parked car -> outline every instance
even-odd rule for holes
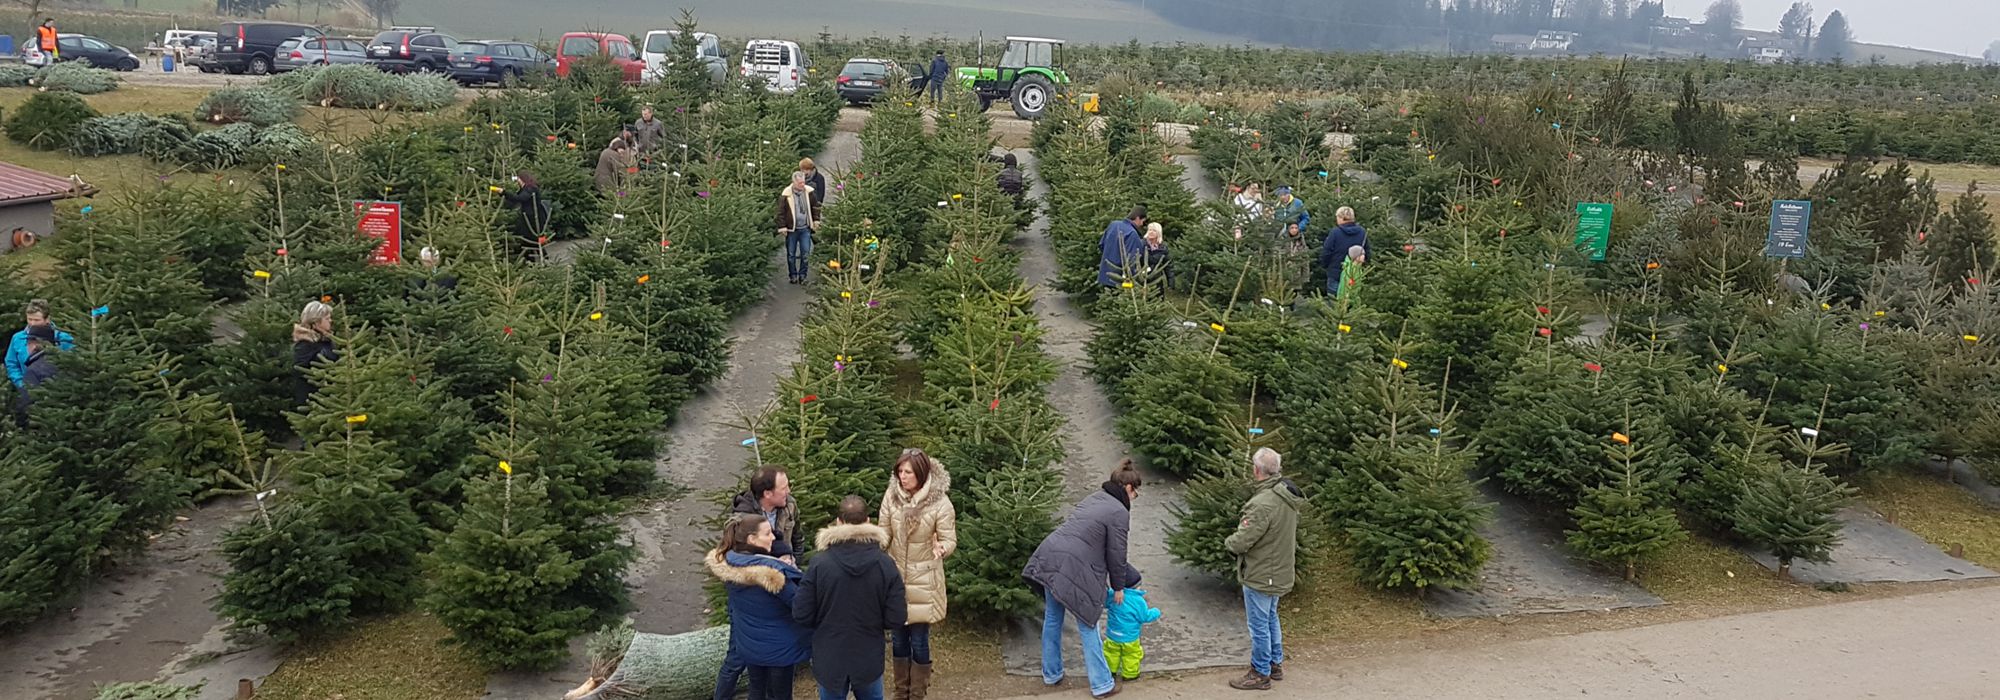
[[[397,73],[422,72],[444,72],[450,70],[451,58],[459,43],[453,37],[424,28],[398,27],[378,34],[367,45],[367,58],[382,70]]]
[[[624,81],[630,85],[641,82],[645,66],[629,38],[619,34],[588,32],[569,32],[559,39],[557,55],[557,75],[566,78],[575,63],[593,56],[606,55],[624,74]]]
[[[802,49],[794,42],[782,40],[752,39],[746,43],[738,73],[745,78],[761,78],[770,92],[791,93],[803,85],[810,63]]]
[[[206,66],[215,52],[219,39],[212,35],[190,39],[181,50],[180,59],[184,64],[186,68],[193,68],[208,72]]]
[[[136,70],[140,64],[139,58],[132,52],[122,47],[115,46],[95,37],[79,34],[59,34],[57,41],[57,60],[78,62],[93,67],[124,71]]]
[[[289,40],[280,45],[272,68],[273,72],[284,72],[315,65],[370,64],[367,54],[366,39],[350,37],[301,37]]]
[[[870,102],[890,87],[901,84],[909,79],[907,71],[893,61],[868,58],[856,58],[848,61],[836,79],[836,88],[841,98],[852,104],[858,105]]]
[[[278,46],[291,38],[324,36],[324,31],[313,26],[291,23],[259,21],[224,22],[217,32],[220,38],[216,51],[203,63],[203,70],[211,72],[224,71],[234,74],[247,73],[261,75],[269,73],[274,64]]]
[[[553,73],[556,68],[555,60],[531,44],[511,41],[473,41],[459,43],[457,52],[453,54],[450,69],[453,78],[468,85],[489,82],[499,84],[511,79],[518,80],[524,76]]]
[[[653,30],[646,34],[642,45],[641,58],[645,65],[642,81],[649,83],[656,82],[664,76],[668,68],[679,60],[679,56],[672,56],[674,42],[681,32],[677,30]],[[695,35],[697,45],[693,59],[706,65],[712,81],[721,82],[726,78],[727,66],[717,35],[698,31]]]
[[[165,31],[159,43],[159,47],[162,53],[179,52],[184,59],[189,49],[197,45],[204,39],[212,41],[218,36],[212,31],[174,29]]]

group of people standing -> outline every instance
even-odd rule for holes
[[[716,681],[715,700],[732,699],[746,676],[750,700],[790,698],[796,665],[810,661],[821,699],[894,700],[924,700],[933,682],[931,628],[947,619],[946,561],[957,548],[956,512],[949,495],[951,481],[945,467],[920,449],[900,453],[872,522],[864,499],[852,494],[841,500],[835,522],[816,533],[810,565],[802,566],[798,508],[787,473],[779,467],[761,467],[734,501],[718,546],[704,558],[708,570],[725,585],[731,630],[728,650]],[[1045,603],[1041,643],[1043,682],[1053,687],[1067,680],[1061,645],[1064,621],[1073,621],[1081,644],[1089,690],[1096,699],[1112,696],[1142,675],[1141,629],[1164,614],[1147,603],[1140,573],[1127,558],[1132,508],[1143,487],[1143,477],[1128,458],[1038,545],[1021,576]],[[1301,489],[1283,477],[1279,453],[1263,448],[1252,457],[1252,475],[1259,483],[1226,547],[1235,555],[1251,642],[1251,669],[1230,685],[1245,690],[1267,689],[1283,676],[1283,644],[1277,602],[1293,588]],[[883,664],[886,631],[890,662]]]
[[[620,131],[599,154],[593,173],[594,184],[602,194],[611,195],[619,192],[629,178],[653,158],[665,134],[665,124],[657,118],[653,105],[644,105],[637,121],[621,127]],[[514,226],[517,248],[525,258],[538,259],[542,248],[552,236],[553,203],[544,198],[536,174],[526,169],[515,172],[511,179],[512,188],[494,187],[493,191],[501,197],[504,205],[517,211]]]
[[[1172,284],[1172,275],[1161,223],[1148,221],[1145,206],[1137,206],[1126,218],[1109,223],[1100,240],[1099,286],[1114,287],[1158,277]],[[1235,217],[1231,230],[1234,238],[1241,240],[1247,230],[1267,229],[1295,253],[1305,251],[1312,220],[1308,206],[1287,185],[1275,188],[1275,199],[1267,203],[1257,182],[1231,188]],[[1335,211],[1335,224],[1322,239],[1316,259],[1327,276],[1326,293],[1347,298],[1356,292],[1371,249],[1366,230],[1358,223],[1354,209],[1343,205]]]
[[[734,502],[718,548],[705,557],[709,571],[725,584],[731,628],[729,649],[717,679],[715,699],[733,698],[741,676],[747,675],[751,700],[790,699],[795,666],[810,660],[821,700],[881,700],[884,696],[883,633],[889,632],[893,674],[889,687],[895,700],[924,700],[932,680],[931,626],[946,619],[948,597],[943,563],[957,549],[956,514],[949,497],[950,479],[944,467],[919,449],[907,449],[900,454],[874,520],[870,521],[865,500],[850,494],[841,501],[835,522],[816,533],[811,564],[801,569],[797,506],[785,471],[774,467],[761,468]]]

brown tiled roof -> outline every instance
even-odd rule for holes
[[[59,177],[10,163],[0,161],[0,206],[30,203],[60,199],[73,196],[95,194],[96,188],[68,178]]]

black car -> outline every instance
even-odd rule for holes
[[[553,74],[556,63],[554,59],[530,44],[510,41],[471,41],[459,43],[451,59],[450,72],[453,78],[467,85],[491,82],[496,84],[530,75]]]
[[[425,30],[394,29],[377,34],[368,44],[368,59],[382,70],[398,73],[419,72],[444,72],[450,69],[452,56],[459,42],[449,35]]]
[[[852,104],[863,104],[871,101],[897,82],[907,78],[907,72],[893,61],[879,59],[858,58],[847,61],[836,81],[837,90],[841,98]]]
[[[59,61],[76,61],[92,67],[122,71],[134,71],[140,66],[140,60],[132,52],[91,36],[78,34],[59,34],[57,41],[57,56]]]
[[[247,73],[262,75],[270,72],[280,45],[293,38],[324,36],[324,32],[314,26],[279,22],[244,21],[223,23],[217,31],[218,45],[215,51],[202,65],[204,71],[226,71],[233,74]]]

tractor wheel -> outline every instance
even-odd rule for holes
[[[1020,118],[1026,120],[1037,120],[1044,114],[1050,102],[1054,98],[1055,90],[1047,79],[1039,75],[1027,75],[1017,80],[1011,93],[1010,100],[1015,114]]]
[[[994,98],[984,95],[980,95],[978,98],[979,112],[983,114],[989,110],[994,100]]]

